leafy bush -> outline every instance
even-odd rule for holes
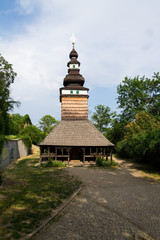
[[[53,162],[53,167],[66,167],[66,164],[65,164],[60,161],[56,161],[58,160],[54,161]]]
[[[15,135],[7,135],[6,134],[5,139],[9,141],[10,141],[18,138],[20,138]]]
[[[98,156],[96,160],[96,165],[99,166],[103,166],[104,159],[99,156]]]
[[[117,143],[116,148],[116,150],[117,154],[121,156],[122,157],[126,158],[129,157],[127,158],[131,157],[130,150],[131,150],[131,146],[129,145],[131,145],[130,141],[125,139],[126,140],[123,140]]]
[[[116,147],[116,151],[118,155],[122,157],[131,158],[138,162],[144,163],[148,163],[153,165],[160,166],[160,127],[152,130],[149,130],[145,133],[140,132],[140,133],[133,135],[132,136],[130,139],[125,139],[119,142]]]
[[[133,121],[126,125],[126,134],[123,140],[119,142],[118,143],[116,147],[116,152],[122,157],[130,158],[133,159],[138,162],[144,163],[148,163],[153,165],[160,166],[160,123],[159,119],[154,117],[150,115],[145,112],[140,112],[140,113],[136,115],[135,121]]]
[[[100,167],[104,167],[117,166],[118,164],[114,161],[112,159],[112,163],[111,160],[107,160],[99,156],[98,156],[96,160],[96,165]]]
[[[20,137],[25,145],[27,149],[28,150],[30,150],[28,149],[32,147],[32,142],[31,138],[27,135],[22,135],[24,136],[20,136]]]
[[[41,166],[48,167],[66,167],[66,164],[62,163],[62,162],[57,160],[53,161],[51,160],[53,159],[49,158],[47,163]]]
[[[44,139],[46,135],[39,129],[35,126],[34,125],[30,125],[26,127],[20,132],[21,137],[22,136],[24,135],[27,136],[25,135],[29,136],[32,141],[32,143],[37,145],[39,143]]]

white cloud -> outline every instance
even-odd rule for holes
[[[52,110],[47,107],[51,104],[45,106],[47,110],[59,115],[60,111],[56,106],[54,109],[54,104],[58,102],[59,87],[63,85],[63,79],[67,73],[67,69],[66,65],[69,60],[68,55],[71,49],[71,45],[70,38],[73,31],[77,39],[76,48],[79,54],[79,59],[81,63],[81,74],[85,77],[86,81],[85,86],[93,87],[95,85],[103,87],[116,86],[127,74],[128,76],[143,75],[152,76],[153,72],[159,70],[159,59],[160,51],[159,47],[160,37],[160,18],[159,11],[160,3],[158,0],[154,0],[154,4],[149,0],[120,0],[104,0],[100,1],[96,0],[82,0],[78,2],[70,2],[62,0],[17,0],[20,12],[35,15],[34,21],[30,23],[26,22],[23,34],[12,34],[7,40],[0,36],[0,47],[2,54],[9,62],[13,63],[14,68],[18,75],[14,85],[13,93],[14,97],[19,96],[25,101],[32,98],[33,103],[36,99],[40,105],[45,98],[47,104],[47,94],[52,96],[53,101]],[[48,98],[50,102],[51,98]]]
[[[26,14],[30,14],[33,13],[36,5],[37,5],[38,1],[37,0],[37,4],[36,1],[32,0],[33,1],[29,0],[17,0],[17,2],[16,0],[17,4],[19,7],[18,9],[20,13],[23,13],[23,10]]]

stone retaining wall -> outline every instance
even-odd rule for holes
[[[9,165],[12,161],[20,158],[23,157],[27,156],[28,154],[27,148],[25,146],[22,140],[20,139],[15,139],[17,140],[12,140],[5,142],[5,143],[3,147],[2,154],[0,156],[0,162],[1,166],[0,167],[3,168],[4,168]]]

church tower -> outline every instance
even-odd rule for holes
[[[70,59],[67,65],[68,67],[68,73],[65,77],[63,81],[63,86],[60,90],[61,114],[61,120],[46,137],[39,145],[40,147],[40,162],[49,158],[56,160],[64,161],[70,163],[70,161],[75,162],[78,160],[84,164],[89,163],[96,160],[99,155],[107,159],[110,154],[112,157],[112,148],[115,146],[110,141],[101,134],[98,130],[88,119],[88,93],[89,89],[83,86],[85,81],[83,77],[80,73],[80,62],[76,59],[78,59],[78,54],[74,47],[74,41],[73,44],[73,48],[69,55]]]
[[[88,93],[89,89],[84,87],[83,86],[85,81],[83,77],[79,72],[80,72],[80,62],[76,59],[78,58],[78,54],[75,50],[74,45],[73,43],[73,48],[69,55],[70,59],[70,60],[67,65],[68,67],[68,73],[64,79],[63,83],[64,87],[60,88],[60,92],[61,110],[61,120],[75,120],[88,119]]]

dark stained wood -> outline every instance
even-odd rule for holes
[[[111,163],[112,165],[112,148],[110,148],[110,153]]]

